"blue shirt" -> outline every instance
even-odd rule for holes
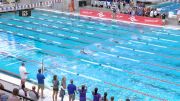
[[[44,84],[44,82],[45,76],[42,74],[38,73],[37,76],[38,84]]]
[[[68,89],[68,93],[69,95],[74,94],[76,90],[76,86],[73,84],[69,84],[67,88]]]
[[[99,100],[101,97],[102,96],[98,93],[95,95],[93,95],[93,101],[99,101]]]
[[[86,101],[86,95],[87,89],[83,89],[85,90],[83,91],[80,89],[78,89],[80,96],[80,101]]]

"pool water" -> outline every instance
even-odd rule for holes
[[[96,87],[98,87],[101,94],[108,91],[108,97],[115,96],[115,101],[122,99],[129,98],[135,101],[178,101],[180,98],[180,42],[180,30],[176,30],[161,28],[141,26],[142,25],[127,24],[116,22],[81,17],[60,13],[60,14],[49,12],[34,10],[31,17],[20,17],[16,14],[12,13],[8,13],[1,15],[0,24],[0,68],[19,75],[18,69],[22,61],[24,61],[29,72],[28,79],[36,81],[37,70],[42,67],[42,60],[45,67],[45,73],[46,78],[45,82],[47,86],[51,87],[52,85],[51,81],[54,74],[58,75],[59,79],[61,79],[63,75],[67,77],[67,85],[72,78],[77,86],[84,84],[88,86],[88,92],[87,94],[88,98],[92,99],[91,91]],[[88,54],[82,54],[82,49]]]

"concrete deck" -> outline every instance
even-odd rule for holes
[[[19,86],[20,84],[20,79],[15,78],[2,73],[0,73],[0,83],[2,83],[4,85],[5,89],[11,90],[11,91],[15,88],[19,88],[18,84]],[[52,87],[51,89],[47,89],[47,87],[44,91],[44,94],[45,98],[43,99],[40,98],[39,101],[52,101]],[[30,89],[33,87],[31,86],[36,86],[36,90],[37,89],[37,85],[33,84],[29,82],[26,82],[26,88]],[[68,101],[68,95],[65,95],[64,101]],[[60,97],[58,97],[58,101],[60,101]],[[78,101],[80,100],[76,100],[74,101]],[[11,83],[8,83],[9,82]]]

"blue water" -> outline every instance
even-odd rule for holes
[[[44,65],[46,69],[45,73],[46,79],[46,85],[50,87],[52,86],[51,81],[54,74],[58,74],[59,80],[63,76],[67,76],[67,82],[68,84],[70,79],[74,79],[74,83],[78,86],[84,84],[88,86],[88,98],[92,99],[91,91],[96,87],[98,87],[101,94],[108,91],[108,97],[115,96],[115,100],[129,98],[135,101],[157,101],[161,100],[176,101],[180,100],[180,61],[180,30],[174,30],[161,28],[149,27],[137,25],[131,25],[115,22],[91,19],[75,16],[70,16],[63,14],[59,14],[41,11],[33,11],[32,16],[30,17],[20,17],[13,13],[8,13],[1,15],[0,24],[0,68],[18,74],[19,74],[18,68],[23,60],[26,63],[27,71],[31,73],[28,76],[29,79],[36,81],[36,75],[38,68],[41,68],[42,59],[44,61]],[[89,54],[86,54],[79,53],[82,49]]]
[[[161,13],[174,12],[174,14],[177,14],[177,12],[180,7],[180,3],[172,2],[166,2],[168,3],[164,3],[157,5],[156,5],[152,7],[159,8],[161,9]]]

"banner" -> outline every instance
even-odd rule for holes
[[[112,16],[112,13],[110,12],[102,12],[94,10],[80,9],[80,15],[92,16],[95,17],[106,18],[110,18],[111,20]]]
[[[132,16],[128,14],[119,14],[121,13],[117,14],[116,15],[115,19],[118,20],[132,22],[140,23],[145,24],[154,25],[158,25],[162,26],[163,24],[162,19],[158,18],[153,18],[141,16]],[[95,10],[84,9],[80,9],[80,15],[90,16],[94,17],[105,18],[111,19],[113,18],[112,14],[113,16],[112,12],[108,11],[110,12],[103,12]]]

